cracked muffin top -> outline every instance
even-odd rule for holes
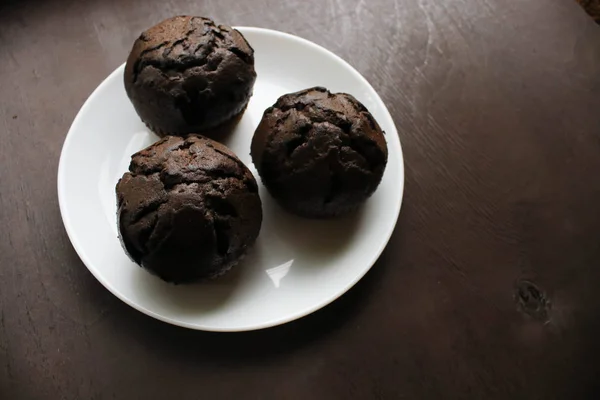
[[[351,95],[342,93],[333,94],[321,86],[281,96],[274,105],[266,110],[253,138],[251,148],[252,159],[266,187],[279,204],[294,214],[312,218],[325,218],[344,214],[356,208],[374,192],[381,181],[387,161],[387,147],[383,132],[369,111]]]
[[[143,32],[135,42],[127,60],[124,76],[125,89],[136,111],[146,125],[160,136],[199,133],[210,134],[211,130],[232,120],[243,112],[251,96],[256,74],[254,67],[254,51],[239,31],[227,26],[215,24],[211,19],[191,16],[178,16],[166,20]]]
[[[133,155],[129,169],[117,183],[118,228],[123,247],[133,261],[168,282],[185,283],[197,281],[221,275],[235,265],[257,238],[262,220],[262,210],[256,181],[249,170],[227,147],[202,136],[191,135],[186,138],[169,136]]]

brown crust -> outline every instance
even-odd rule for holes
[[[600,23],[600,0],[577,0],[587,13],[595,19],[597,23]]]
[[[356,208],[374,192],[382,177],[387,161],[387,147],[383,132],[373,117],[363,105],[350,95],[342,93],[334,94],[320,86],[295,93],[284,95],[273,106],[266,110],[253,138],[251,150],[253,161],[265,185],[273,196],[283,207],[296,214],[307,217],[324,218],[346,213]]]
[[[227,147],[202,136],[191,135],[185,138],[169,136],[133,155],[129,170],[117,184],[118,224],[122,245],[132,260],[169,282],[181,283],[192,282],[221,275],[231,268],[254,242],[259,232],[262,219],[261,203],[256,182],[250,171]]]
[[[240,32],[230,27],[216,24],[208,18],[187,16],[179,16],[165,20],[141,34],[134,44],[127,61],[124,76],[125,89],[141,120],[162,136],[169,134],[180,135],[199,133],[209,134],[211,130],[230,121],[243,112],[251,96],[256,74],[254,67],[254,52]]]

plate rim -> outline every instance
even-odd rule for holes
[[[260,27],[237,26],[233,28],[239,30],[244,34],[252,32],[261,34],[272,35],[288,40],[299,42],[337,60],[346,66],[354,77],[370,88],[375,95],[374,100],[381,106],[384,118],[388,119],[394,132],[386,132],[386,138],[394,137],[393,141],[398,150],[398,172],[402,183],[398,185],[399,199],[394,211],[394,222],[385,234],[385,240],[382,240],[377,251],[373,253],[372,259],[364,270],[353,278],[349,284],[336,290],[333,294],[309,307],[285,316],[250,326],[234,328],[221,328],[190,323],[159,314],[139,303],[134,301],[111,285],[93,265],[91,261],[87,256],[73,229],[66,207],[66,158],[74,136],[82,116],[102,90],[112,80],[114,75],[121,74],[126,63],[121,64],[97,85],[81,106],[71,124],[63,143],[60,155],[57,178],[57,192],[61,218],[69,239],[76,253],[86,267],[99,282],[111,293],[130,307],[160,321],[173,325],[195,330],[214,332],[245,332],[265,329],[285,324],[300,319],[317,311],[329,305],[353,288],[373,267],[389,243],[397,224],[403,200],[405,179],[404,156],[396,125],[387,107],[376,90],[363,75],[354,68],[350,63],[326,48],[311,41],[289,33]]]

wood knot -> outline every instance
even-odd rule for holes
[[[549,317],[548,315],[550,308],[550,302],[544,291],[531,281],[525,280],[521,280],[517,283],[514,297],[520,311],[537,320],[544,321],[548,321]]]

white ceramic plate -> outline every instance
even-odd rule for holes
[[[319,85],[336,92],[349,92],[366,105],[386,132],[389,151],[388,165],[379,188],[358,213],[338,220],[315,221],[296,218],[279,209],[261,185],[260,190],[264,214],[262,230],[255,246],[238,267],[222,278],[212,282],[187,286],[166,284],[131,262],[122,249],[117,235],[115,185],[127,168],[132,154],[158,140],[140,121],[126,95],[122,78],[124,66],[117,68],[89,97],[74,120],[63,147],[58,174],[58,195],[63,221],[75,250],[92,273],[107,289],[132,307],[163,321],[189,328],[213,331],[241,331],[265,328],[294,320],[317,310],[339,297],[360,280],[376,261],[392,234],[400,210],[404,181],[403,158],[397,131],[386,107],[373,88],[358,72],[340,58],[316,44],[288,34],[257,28],[239,28],[255,50],[257,78],[253,96],[243,117],[226,143],[250,168],[259,181],[249,153],[252,135],[265,109],[283,94]]]

